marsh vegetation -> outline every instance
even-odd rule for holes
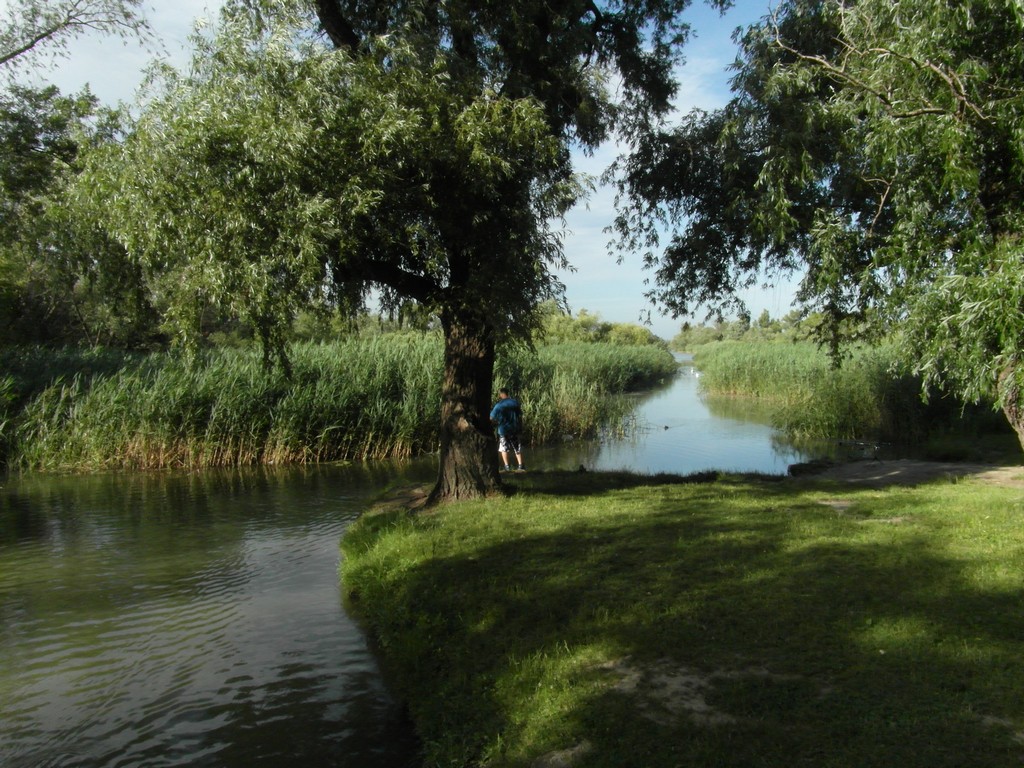
[[[79,470],[102,468],[140,469],[298,463],[408,457],[437,451],[443,343],[434,333],[393,333],[326,343],[300,343],[290,346],[291,374],[265,363],[255,347],[209,349],[197,362],[164,352],[146,355],[88,350],[5,349],[2,353],[10,392],[9,463],[26,469]],[[677,364],[665,347],[577,341],[511,349],[497,359],[495,385],[513,386],[529,414],[529,443],[539,444],[568,435],[585,439],[626,414],[631,406],[620,396],[672,377]]]
[[[970,446],[977,450],[993,443],[1001,450],[1014,450],[1015,438],[1004,416],[993,408],[991,402],[970,403],[936,390],[925,392],[920,378],[902,371],[896,347],[888,344],[851,346],[838,367],[826,351],[810,340],[761,340],[717,340],[698,346],[693,360],[700,369],[702,390],[708,394],[754,399],[770,408],[772,423],[781,433],[794,440],[818,439],[881,442],[902,446],[926,447],[937,454],[954,453],[947,458],[965,458]]]

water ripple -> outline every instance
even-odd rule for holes
[[[374,660],[356,626],[342,613],[337,578],[338,542],[352,514],[341,514],[327,499],[344,495],[323,476],[309,493],[308,475],[300,475],[297,485],[226,484],[215,493],[193,481],[187,493],[130,493],[130,498],[154,507],[124,513],[117,483],[104,482],[102,495],[71,499],[75,512],[45,496],[37,513],[46,519],[30,528],[51,533],[13,543],[0,541],[0,634],[6,651],[0,658],[0,762],[5,768],[145,766],[238,766],[300,764],[312,767],[356,763],[367,767],[403,764],[413,751],[408,730],[382,685]],[[177,505],[200,502],[194,509],[169,509],[170,499]]]

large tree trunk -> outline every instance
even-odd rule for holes
[[[1002,403],[1002,409],[1010,425],[1015,431],[1022,449],[1024,451],[1024,400],[1021,389],[1016,382],[1013,367],[1009,367],[1001,374],[999,382],[1000,396]]]
[[[494,334],[488,322],[476,312],[446,308],[441,314],[445,340],[444,367],[442,389],[439,474],[437,482],[430,496],[429,503],[458,499],[478,498],[498,491],[501,485],[498,469],[496,441],[489,417],[495,355]]]

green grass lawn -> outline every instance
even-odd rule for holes
[[[864,490],[741,478],[647,478],[620,474],[540,472],[514,477],[511,497],[451,505],[433,512],[380,511],[364,516],[344,539],[343,581],[351,605],[376,638],[397,693],[405,698],[424,745],[424,766],[814,766],[928,768],[1021,766],[1024,761],[1024,492],[967,481],[944,481],[908,489]]]

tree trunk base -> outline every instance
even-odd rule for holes
[[[498,471],[497,444],[489,417],[495,354],[493,334],[485,319],[474,315],[462,316],[453,312],[442,312],[442,318],[445,334],[445,365],[442,389],[440,442],[440,464],[437,482],[428,500],[428,506],[444,501],[475,499],[500,493],[501,483]]]

